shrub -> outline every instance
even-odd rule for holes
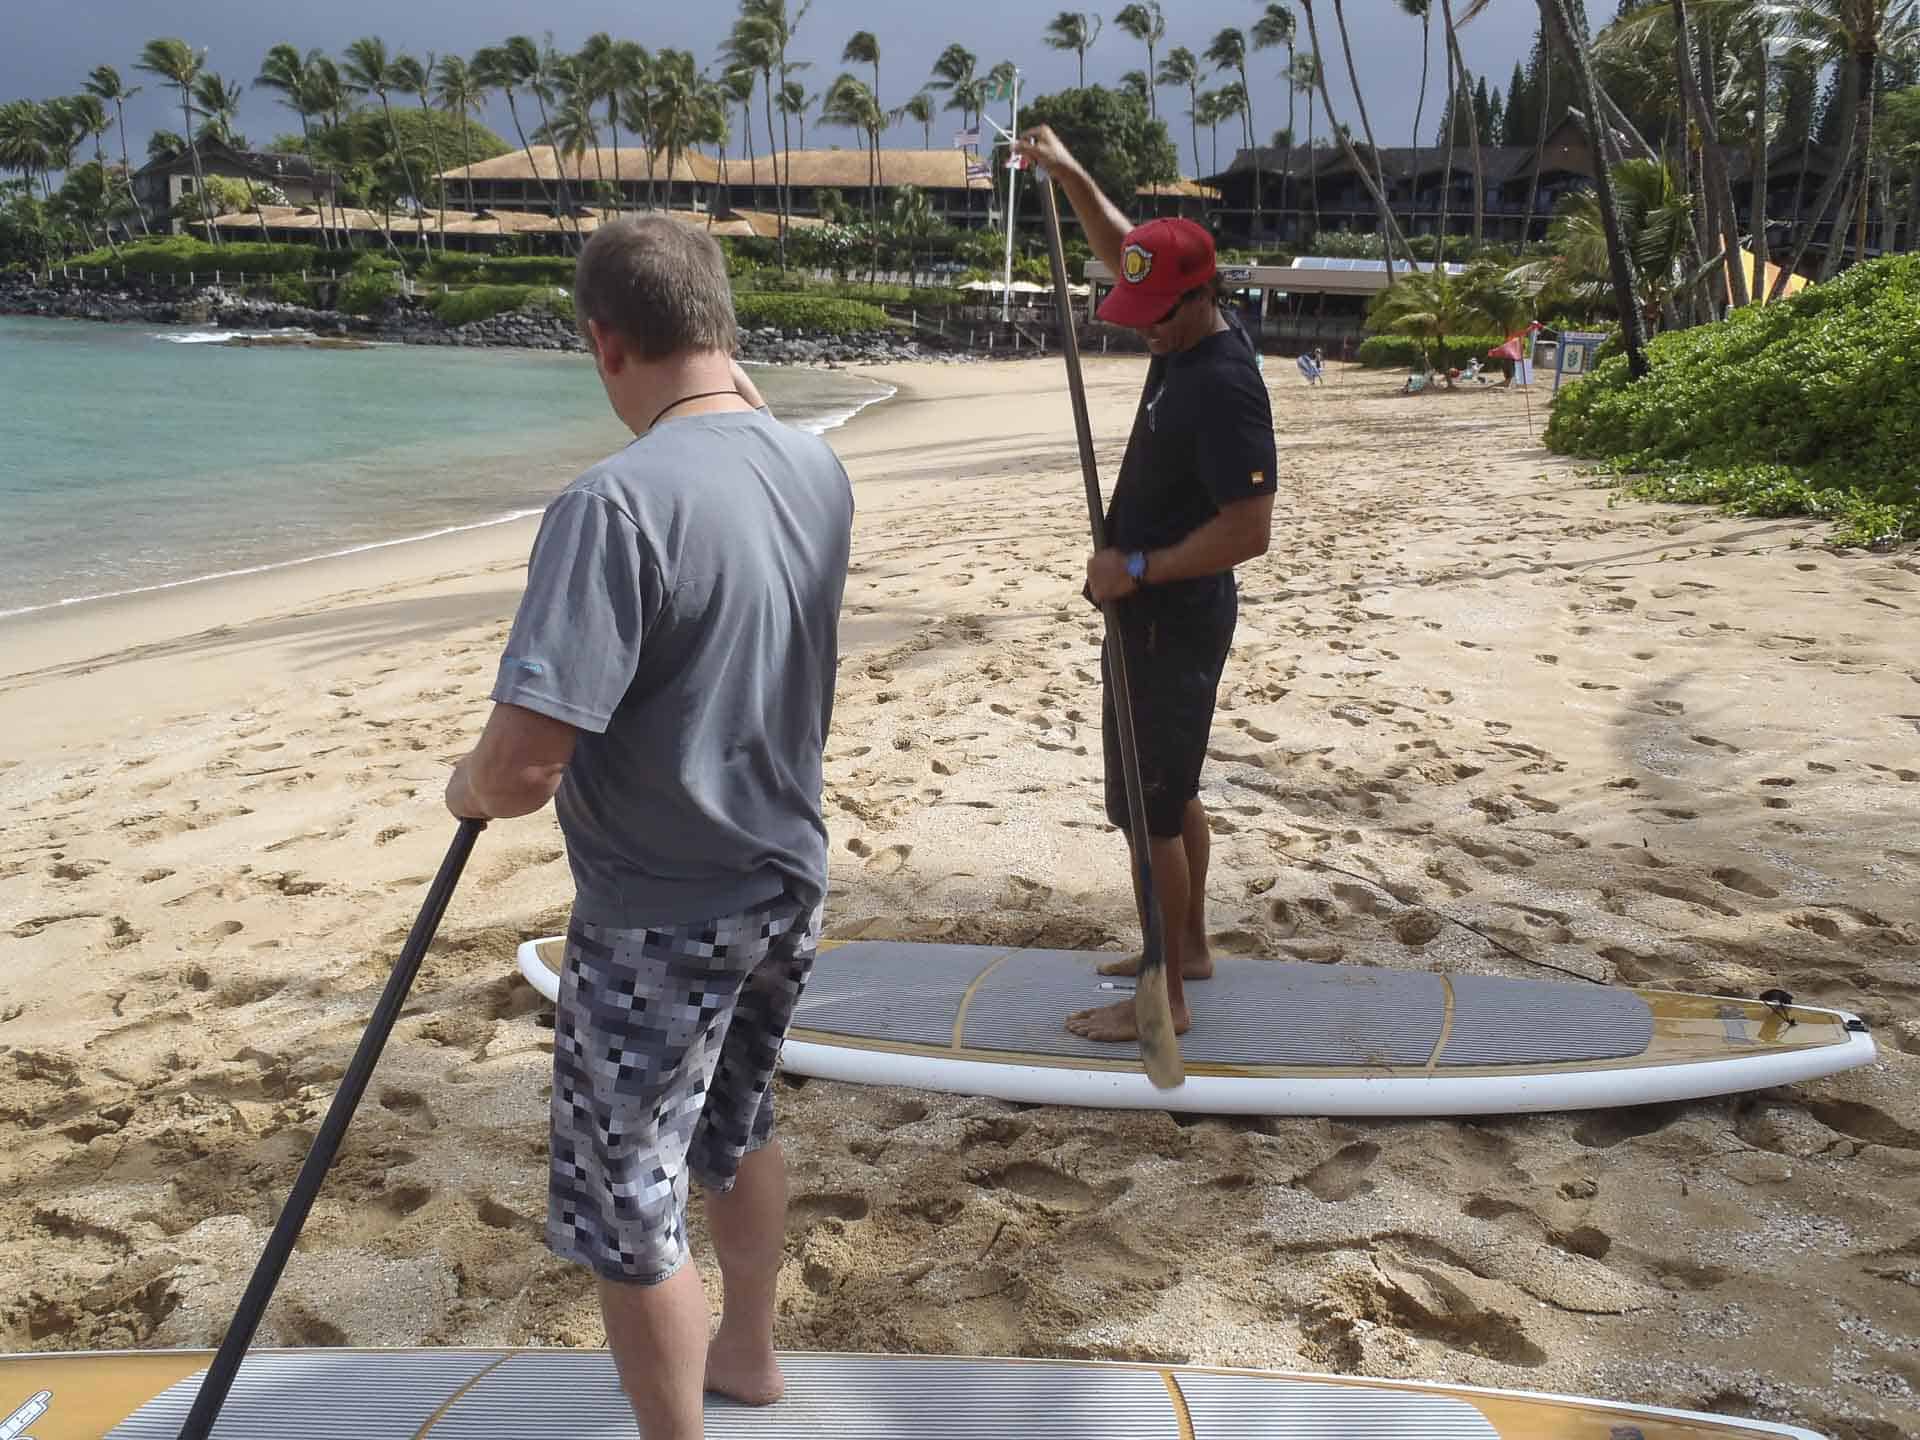
[[[537,307],[571,321],[574,314],[572,299],[567,294],[542,286],[481,285],[436,296],[431,302],[434,312],[444,325],[452,327],[489,319],[497,315],[529,307]]]
[[[270,287],[271,298],[278,303],[308,307],[315,305],[315,297],[311,283],[289,275],[280,275],[275,277]]]
[[[357,254],[348,269],[351,275],[365,275],[374,274],[397,275],[405,271],[405,264],[399,259],[382,251],[365,251]]]
[[[875,306],[855,301],[818,297],[811,295],[749,294],[735,297],[736,317],[741,328],[776,328],[783,331],[844,334],[888,329],[894,324],[884,311]]]
[[[1416,337],[1396,335],[1378,335],[1364,340],[1357,353],[1357,360],[1364,367],[1414,370],[1420,364],[1422,342]],[[1505,337],[1497,336],[1450,336],[1440,342],[1427,341],[1426,347],[1432,363],[1438,368],[1463,367],[1475,356],[1486,357],[1489,350],[1503,343]]]
[[[1780,303],[1739,309],[1723,322],[1657,336],[1649,347],[1650,376],[1633,384],[1623,356],[1600,363],[1589,378],[1560,393],[1546,435],[1548,445],[1561,453],[1600,459],[1616,472],[1631,475],[1629,490],[1647,499],[1721,503],[1736,513],[1769,516],[1803,513],[1835,519],[1837,540],[1861,545],[1920,535],[1920,254],[1873,260]]]
[[[69,263],[79,266],[124,268],[128,273],[204,277],[210,279],[215,269],[225,274],[295,274],[304,269],[326,269],[327,261],[315,246],[250,242],[229,242],[218,247],[190,237],[180,236],[161,239],[131,241],[121,246],[118,254],[103,248],[75,258]]]
[[[349,314],[362,315],[371,313],[387,301],[398,296],[400,287],[392,274],[380,271],[364,272],[356,271],[342,281],[336,303],[339,310]]]
[[[435,256],[422,270],[422,277],[428,281],[455,284],[538,284],[572,286],[575,275],[575,260],[564,256],[519,256],[493,257],[466,254]]]

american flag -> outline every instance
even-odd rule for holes
[[[991,178],[990,170],[987,165],[978,161],[969,161],[966,168],[966,177],[969,181],[980,180],[987,180]]]

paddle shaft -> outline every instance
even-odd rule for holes
[[[332,1101],[180,1433],[180,1440],[207,1440],[323,1182],[461,876],[484,821],[461,820],[358,1047]]]
[[[1132,846],[1142,907],[1143,945],[1136,996],[1165,996],[1164,984],[1149,983],[1165,976],[1164,922],[1153,881],[1150,844],[1134,729],[1125,649],[1116,602],[1101,603],[1107,633],[1106,663],[1117,727]],[[1057,202],[1051,177],[1044,177],[1040,186],[1052,274],[1094,550],[1107,549],[1106,524],[1061,236]],[[1169,1015],[1165,1033],[1172,1035]]]

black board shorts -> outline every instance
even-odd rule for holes
[[[1179,837],[1187,803],[1196,798],[1211,733],[1217,693],[1237,620],[1237,588],[1229,575],[1202,589],[1163,599],[1150,590],[1117,606],[1117,635],[1124,645],[1132,713],[1149,836],[1159,839]],[[1110,675],[1106,674],[1108,656],[1116,636],[1111,629],[1103,645],[1102,729],[1106,812],[1110,823],[1127,832],[1130,822]]]

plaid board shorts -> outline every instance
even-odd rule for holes
[[[687,1261],[686,1206],[690,1176],[712,1192],[731,1190],[743,1156],[768,1144],[774,1129],[773,1076],[793,1011],[812,970],[822,913],[785,899],[739,915],[655,929],[613,929],[573,919],[569,926],[556,1011],[547,1242],[554,1254],[585,1264],[606,1280],[651,1285],[668,1279]]]

